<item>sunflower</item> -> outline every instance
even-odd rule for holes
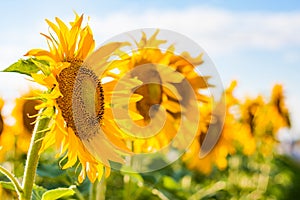
[[[4,119],[2,115],[0,115],[0,132],[1,137],[0,141],[1,147],[1,156],[0,160],[2,161],[5,153],[6,155],[8,151],[14,150],[14,158],[16,153],[26,153],[28,149],[32,133],[33,128],[33,124],[36,118],[28,116],[33,116],[37,114],[37,112],[34,108],[34,106],[38,105],[40,101],[34,100],[29,100],[24,98],[31,96],[28,94],[16,99],[16,104],[12,112],[12,116],[15,118],[15,122],[13,126],[9,126],[4,123]],[[0,99],[0,112],[3,106],[3,101],[4,100]]]
[[[12,131],[11,127],[6,124],[5,121],[5,116],[2,115],[2,110],[4,105],[4,101],[1,97],[0,100],[0,162],[4,161],[7,156],[7,153],[12,150],[14,149],[15,141],[15,136]]]
[[[136,78],[141,81],[143,85],[134,89],[134,93],[143,96],[143,100],[137,101],[133,108],[132,108],[144,118],[136,122],[140,127],[148,127],[139,134],[137,130],[130,130],[137,135],[132,137],[128,137],[127,140],[131,140],[132,148],[136,153],[144,153],[155,152],[165,147],[173,140],[179,129],[180,125],[180,120],[183,113],[190,116],[191,107],[199,103],[195,101],[206,102],[210,99],[201,93],[202,89],[206,89],[209,85],[207,82],[208,77],[200,76],[197,72],[195,67],[203,63],[202,54],[200,54],[193,59],[187,51],[179,55],[175,54],[175,46],[171,45],[165,50],[160,49],[160,45],[167,43],[167,41],[156,39],[159,33],[158,29],[154,34],[148,38],[145,32],[142,32],[142,36],[140,40],[131,45],[132,48],[129,53],[119,51],[120,60],[113,63],[117,66],[122,66],[120,73],[124,73],[128,72],[131,78]],[[175,143],[179,145],[185,142],[173,141]],[[161,124],[162,120],[166,123]]]
[[[289,112],[285,104],[285,99],[283,91],[283,86],[279,84],[277,84],[273,87],[271,97],[269,104],[273,111],[276,115],[277,120],[273,123],[278,126],[273,128],[276,129],[273,131],[277,132],[280,128],[285,127],[289,128],[291,127],[291,123],[290,119]]]
[[[268,102],[261,96],[254,98],[247,98],[241,106],[241,114],[242,118],[241,120],[243,128],[249,130],[247,131],[256,141],[257,147],[264,155],[268,155],[273,152],[274,145],[278,143],[277,136],[278,131],[282,128],[290,128],[291,124],[288,110],[285,105],[282,85],[275,85],[272,90],[271,97]]]
[[[114,122],[111,110],[111,106],[116,106],[111,104],[112,91],[118,81],[118,76],[110,77],[110,81],[101,82],[104,77],[108,77],[108,69],[104,71],[106,64],[106,60],[102,61],[96,60],[100,57],[108,58],[111,52],[123,45],[122,43],[111,43],[104,46],[94,52],[94,58],[92,54],[95,44],[92,32],[88,24],[82,28],[83,15],[79,16],[76,14],[75,20],[70,23],[71,27],[68,26],[58,18],[56,18],[56,24],[46,19],[46,21],[50,28],[50,35],[42,34],[47,39],[49,50],[37,49],[31,49],[25,56],[32,56],[40,60],[46,61],[50,64],[46,65],[40,64],[41,72],[31,74],[34,81],[48,88],[48,91],[38,96],[44,102],[36,107],[36,109],[43,109],[42,115],[50,115],[53,119],[50,126],[50,130],[46,135],[43,141],[41,152],[50,146],[55,145],[60,151],[57,156],[64,155],[62,168],[65,169],[74,166],[77,162],[81,167],[81,171],[78,177],[78,181],[82,182],[86,176],[93,182],[98,178],[100,180],[104,173],[108,176],[110,172],[110,161],[122,163],[125,162],[120,154],[125,154],[129,151],[122,139],[122,134]],[[102,76],[97,75],[94,67],[95,62],[102,63]],[[129,88],[132,84],[135,88],[141,82],[134,80],[125,83]],[[135,102],[141,99],[141,95],[133,95],[130,101]],[[137,119],[141,119],[141,116],[135,115]],[[117,94],[122,94],[122,91],[116,91]]]
[[[223,170],[228,166],[227,159],[228,155],[232,155],[236,152],[236,148],[235,144],[238,143],[243,149],[244,153],[250,154],[254,152],[255,148],[255,141],[253,137],[246,131],[242,129],[240,125],[237,121],[235,114],[231,110],[234,106],[238,105],[239,101],[233,95],[233,91],[236,86],[236,81],[233,81],[228,88],[224,91],[224,96],[226,103],[226,114],[224,123],[222,131],[219,139],[212,150],[208,154],[202,158],[200,158],[200,155],[202,148],[203,141],[207,134],[209,129],[218,126],[219,121],[218,116],[214,116],[211,111],[212,101],[209,103],[200,107],[201,111],[200,111],[202,119],[199,125],[199,131],[193,142],[189,148],[186,152],[183,157],[183,161],[186,163],[188,168],[197,170],[207,175],[211,173],[213,166],[217,166],[218,169]]]
[[[15,122],[13,128],[14,128],[14,132],[17,138],[16,147],[19,150],[23,153],[26,153],[29,147],[30,141],[31,138],[35,120],[36,120],[36,116],[38,112],[34,107],[42,103],[38,100],[31,99],[32,96],[34,96],[34,92],[32,89],[31,91],[23,95],[15,100],[15,105],[13,110],[12,111],[12,115],[15,119]]]
[[[200,108],[202,111],[202,115],[205,119],[200,122],[200,130],[192,144],[183,157],[183,159],[186,163],[188,168],[197,170],[205,174],[210,174],[214,165],[216,165],[220,170],[227,168],[227,156],[235,153],[237,149],[242,149],[243,155],[250,156],[256,152],[260,152],[264,155],[268,155],[273,152],[274,146],[277,142],[276,135],[280,128],[291,127],[288,109],[286,108],[284,100],[283,90],[281,85],[274,85],[269,103],[260,95],[254,98],[247,98],[242,102],[238,99],[234,97],[233,92],[238,82],[233,81],[230,86],[225,92],[226,106],[226,113],[224,125],[221,135],[217,143],[210,153],[203,158],[195,158],[195,155],[199,155],[201,150],[201,146],[210,126],[214,126],[214,118],[210,111],[209,104]]]

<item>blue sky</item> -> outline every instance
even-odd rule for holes
[[[157,0],[151,1],[99,1],[60,0],[33,1],[9,0],[0,2],[0,70],[22,57],[27,50],[37,47],[46,47],[45,39],[38,34],[42,32],[47,33],[47,26],[44,20],[46,18],[53,20],[56,15],[65,21],[73,19],[73,10],[91,17],[90,24],[94,32],[97,45],[117,34],[134,29],[150,27],[174,30],[189,37],[203,47],[214,62],[225,86],[229,84],[232,79],[238,79],[239,85],[236,92],[238,96],[248,95],[253,96],[260,92],[268,96],[274,83],[282,83],[285,89],[288,105],[291,111],[294,128],[291,133],[300,135],[300,96],[298,87],[300,83],[299,77],[300,71],[300,1],[293,0],[283,1],[261,1],[257,0],[251,1],[226,0],[196,1],[161,1]],[[24,79],[14,75],[0,73],[0,95],[10,98],[27,89]]]

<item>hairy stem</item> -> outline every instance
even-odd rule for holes
[[[46,118],[42,116],[39,116],[39,118],[36,123],[33,132],[30,145],[28,152],[27,157],[24,174],[24,177],[22,185],[23,189],[23,194],[22,192],[20,200],[29,200],[31,199],[34,182],[36,173],[36,171],[39,159],[39,151],[42,145],[42,142],[45,135],[48,130],[48,125],[50,121],[50,118]],[[43,111],[40,111],[40,115],[41,113]]]

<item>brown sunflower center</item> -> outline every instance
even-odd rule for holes
[[[253,104],[249,106],[247,113],[247,116],[246,121],[250,127],[251,133],[254,134],[255,130],[256,123],[255,122],[255,116],[258,109],[259,105],[258,103],[253,103]]]
[[[63,69],[58,76],[57,79],[62,97],[60,97],[56,100],[59,108],[61,109],[63,117],[68,127],[72,128],[75,134],[82,139],[90,140],[97,132],[100,124],[103,118],[104,112],[104,93],[103,88],[100,81],[96,75],[93,71],[85,67],[81,66],[82,62],[71,62],[70,67]]]
[[[38,101],[30,100],[26,100],[24,104],[23,103],[22,114],[23,124],[26,129],[31,133],[33,131],[34,125],[33,123],[36,119],[36,117],[30,117],[28,116],[33,116],[37,114],[38,112],[34,107],[40,103]]]
[[[1,135],[3,130],[4,124],[3,119],[1,113],[0,114],[0,135]],[[1,110],[0,109],[0,111],[1,111]]]
[[[158,107],[162,102],[162,96],[163,92],[161,82],[161,78],[159,74],[156,70],[152,68],[148,68],[138,67],[137,70],[133,71],[132,73],[132,77],[136,77],[143,82],[146,83],[135,90],[134,93],[142,95],[143,97],[141,100],[136,103],[136,107],[139,112],[144,118],[144,119],[147,123],[157,112],[159,107]],[[147,69],[145,70],[142,69]]]

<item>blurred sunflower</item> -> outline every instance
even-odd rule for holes
[[[282,85],[278,84],[273,87],[270,101],[269,103],[272,111],[276,116],[273,118],[271,119],[278,119],[273,122],[274,126],[275,124],[274,131],[277,132],[280,128],[285,127],[290,128],[291,126],[291,124],[289,112],[285,104],[285,99]]]
[[[104,171],[107,177],[110,172],[110,165],[109,161],[119,162],[123,163],[123,159],[119,153],[129,151],[122,140],[120,131],[113,121],[113,116],[111,110],[111,100],[112,90],[118,81],[118,77],[109,77],[113,80],[104,83],[100,80],[107,76],[106,71],[99,78],[91,68],[95,67],[83,62],[92,52],[95,45],[92,32],[89,26],[82,27],[83,16],[76,15],[75,20],[70,23],[71,29],[58,18],[55,18],[58,25],[48,20],[46,20],[50,28],[50,36],[41,34],[46,37],[49,48],[49,51],[41,49],[31,49],[25,56],[33,56],[40,60],[47,61],[49,65],[37,64],[42,68],[40,72],[32,74],[34,81],[48,88],[48,92],[40,94],[39,98],[44,102],[35,108],[38,109],[44,109],[42,115],[51,116],[53,120],[49,131],[44,138],[41,152],[50,146],[54,144],[60,149],[58,156],[65,155],[63,160],[67,160],[63,166],[63,169],[73,166],[77,163],[81,165],[81,171],[78,177],[78,181],[82,182],[86,176],[93,182],[97,179],[101,179]],[[97,55],[102,53],[108,55],[123,44],[119,43],[110,43],[100,48],[96,53]],[[133,80],[126,83],[129,88],[132,84],[136,88],[137,81]],[[131,101],[135,102],[141,99],[141,95],[134,95]],[[138,120],[142,116],[136,115]]]
[[[42,102],[38,100],[31,99],[31,97],[35,95],[33,91],[31,91],[28,93],[23,95],[15,100],[16,102],[14,109],[12,111],[12,115],[16,121],[13,127],[14,128],[14,132],[17,137],[16,149],[21,151],[23,153],[27,153],[29,146],[31,138],[35,120],[36,120],[36,116],[39,112],[34,108]]]
[[[0,162],[4,161],[7,155],[7,152],[14,149],[15,140],[15,136],[12,131],[10,126],[8,126],[5,122],[5,118],[2,114],[2,110],[4,105],[4,101],[0,96]]]
[[[271,98],[267,103],[261,95],[253,99],[251,98],[247,98],[244,103],[241,104],[241,119],[242,125],[251,135],[256,141],[257,147],[259,151],[266,155],[272,153],[274,145],[278,143],[277,139],[277,135],[278,131],[282,128],[290,128],[291,125],[289,116],[289,112],[285,105],[283,91],[282,85],[275,85],[272,90]]]
[[[164,51],[159,48],[159,46],[168,42],[165,40],[158,40],[157,37],[159,30],[157,30],[149,39],[144,31],[140,40],[135,42],[136,48],[133,43],[131,53],[121,52],[119,61],[113,63],[117,66],[122,66],[121,73],[129,72],[131,77],[139,80],[145,84],[134,89],[134,93],[144,96],[141,100],[136,103],[133,109],[144,117],[136,123],[142,127],[148,126],[150,128],[145,130],[144,136],[128,138],[127,139],[132,141],[132,149],[136,152],[154,152],[160,150],[170,143],[177,133],[181,116],[191,104],[196,102],[191,102],[191,96],[195,95],[198,101],[206,102],[210,99],[199,92],[202,89],[207,89],[208,86],[207,81],[208,77],[200,76],[196,71],[195,67],[203,63],[202,54],[200,54],[193,59],[187,51],[179,55],[175,55],[175,46],[171,45]],[[166,114],[165,122],[162,126],[161,123],[153,123],[158,117],[157,121],[163,121],[159,113],[161,108],[165,108]],[[154,134],[153,130],[160,130]],[[147,130],[151,130],[148,134]],[[190,91],[188,88],[191,86]]]
[[[188,168],[197,170],[205,174],[210,174],[214,166],[223,171],[228,165],[227,160],[228,155],[233,155],[236,151],[236,144],[239,144],[243,149],[244,153],[249,154],[253,153],[255,149],[255,141],[253,137],[249,133],[242,129],[236,117],[236,113],[232,111],[233,107],[238,105],[239,101],[238,99],[234,97],[233,92],[237,84],[236,80],[232,82],[229,87],[224,91],[224,96],[226,103],[226,114],[222,132],[219,139],[212,150],[204,157],[200,159],[201,147],[203,142],[207,134],[209,129],[213,128],[214,126],[218,126],[219,120],[217,115],[215,116],[212,115],[211,110],[212,102],[208,104],[200,106],[200,111],[202,119],[199,125],[199,131],[193,142],[183,157],[183,161],[186,162]]]

